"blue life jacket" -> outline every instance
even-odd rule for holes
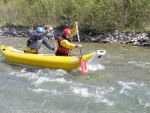
[[[41,40],[37,39],[35,39],[37,40],[29,45],[31,48],[37,49],[41,49],[40,48],[42,44],[42,38]]]

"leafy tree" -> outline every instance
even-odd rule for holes
[[[80,30],[87,32],[91,31],[94,33],[106,32],[111,31],[118,29],[118,30],[129,29],[144,29],[148,22],[149,24],[150,16],[149,17],[150,9],[150,0],[0,0],[0,23],[14,23],[31,26],[43,26],[47,24],[50,24],[54,26],[70,26],[75,20],[79,22],[80,26]]]
[[[4,5],[3,3],[0,8],[1,12],[0,15],[0,19],[4,21],[4,20],[8,23],[16,23],[17,13],[17,8],[15,7],[16,5],[16,1],[14,0],[13,1],[9,1],[8,3],[8,1],[4,1]]]

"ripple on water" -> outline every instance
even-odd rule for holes
[[[138,67],[150,68],[150,62],[146,62],[138,61],[130,61],[127,63],[135,65]]]
[[[120,92],[119,92],[121,95],[124,94],[129,98],[129,97],[135,101],[136,100],[137,100],[137,104],[138,106],[138,102],[142,107],[143,105],[146,109],[147,106],[147,109],[150,105],[150,98],[146,98],[149,97],[150,97],[150,92],[149,87],[145,84],[143,83],[129,82],[118,81],[118,84],[121,85]]]
[[[109,93],[113,92],[114,89],[111,87],[112,88],[102,87],[95,86],[80,84],[73,84],[70,86],[70,90],[76,95],[81,96],[84,98],[91,98],[95,99],[92,101],[95,103],[103,103],[110,106],[110,105],[114,105],[115,103],[111,100],[108,99],[106,95]]]
[[[65,90],[65,93],[71,93],[75,95],[81,96],[84,98],[94,98],[94,101],[92,102],[99,103],[103,103],[107,105],[114,105],[114,102],[110,100],[104,95],[108,93],[108,92],[112,92],[113,90],[102,88],[95,86],[87,85],[80,83],[76,83],[71,80],[68,80],[64,78],[64,74],[65,76],[67,73],[66,71],[62,70],[51,70],[47,69],[43,70],[35,70],[32,72],[27,72],[29,71],[25,68],[21,69],[23,70],[17,71],[18,70],[12,71],[11,70],[10,75],[26,78],[28,78],[26,79],[32,82],[30,83],[35,85],[36,86],[32,88],[28,88],[28,90],[30,90],[36,93],[50,93],[54,95],[59,95],[57,94],[65,95],[64,92]],[[67,84],[66,85],[65,87],[62,86],[60,91],[58,87],[57,89],[55,86],[55,84],[59,85],[63,84],[63,85]],[[46,86],[43,85],[46,84],[50,84],[48,83],[52,84],[53,87],[50,88]],[[102,69],[102,67],[100,64],[100,69]]]

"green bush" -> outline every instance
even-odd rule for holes
[[[0,3],[0,8],[1,12],[0,17],[0,22],[21,24],[17,26],[21,26],[19,27],[28,26],[44,26],[48,24],[50,24],[54,26],[71,26],[75,20],[79,22],[79,28],[81,31],[88,32],[98,33],[105,32],[110,32],[116,30],[121,30],[130,29],[132,30],[143,29],[143,31],[148,22],[149,24],[150,16],[149,17],[150,9],[150,0],[1,0]],[[14,8],[14,3],[18,7]],[[13,2],[13,6],[11,6],[12,1]],[[1,14],[6,14],[5,16]]]

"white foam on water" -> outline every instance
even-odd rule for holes
[[[29,88],[27,89],[30,90],[36,93],[50,93],[54,95],[60,95],[61,93],[56,90],[49,90],[40,88],[36,89],[33,89]]]
[[[56,90],[50,90],[49,92],[54,95],[60,95],[61,93]]]
[[[33,91],[33,92],[40,93],[50,93],[55,95],[59,95],[57,94],[62,93],[55,90],[49,90],[46,88],[47,89],[43,89],[39,88],[40,85],[48,83],[65,84],[72,84],[72,81],[68,80],[67,81],[64,77],[63,79],[64,75],[68,74],[67,71],[60,69],[56,70],[44,69],[37,70],[37,69],[32,70],[32,68],[30,73],[29,70],[30,72],[30,68],[28,71],[28,68],[21,68],[21,70],[11,69],[13,71],[8,72],[11,74],[9,75],[17,76],[22,78],[26,78],[27,80],[31,82],[31,85],[35,85],[38,89],[29,89]]]
[[[20,77],[27,78],[30,80],[32,79],[36,79],[40,77],[35,73],[27,72],[29,73],[23,73],[11,71],[10,74],[11,75]]]
[[[132,61],[127,62],[130,64],[133,64],[137,66],[137,67],[141,67],[150,68],[150,62],[146,62],[138,61],[140,62]]]
[[[31,76],[29,76],[28,80],[35,80],[39,78],[39,75],[38,75],[34,73],[32,73]],[[30,74],[29,73],[29,75],[30,75]]]
[[[48,92],[50,91],[46,89],[42,89],[40,88],[38,89],[33,89],[31,90],[37,93]]]
[[[43,82],[47,82],[51,80],[47,77],[40,77],[32,84],[39,85],[43,83]]]
[[[37,85],[41,85],[42,83],[51,82],[56,82],[60,84],[67,83],[72,83],[70,80],[69,82],[67,81],[63,78],[58,78],[52,79],[48,77],[39,77],[33,84]]]
[[[114,102],[107,99],[106,99],[105,95],[113,91],[115,89],[111,87],[112,88],[107,88],[105,87],[101,88],[96,86],[88,86],[89,88],[82,87],[85,85],[73,84],[76,86],[71,86],[71,88],[70,88],[72,92],[76,95],[82,96],[82,97],[86,98],[90,97],[91,98],[92,97],[96,99],[92,101],[98,103],[100,103],[98,102],[105,103],[107,105],[114,105]],[[92,89],[90,92],[91,87]]]
[[[29,72],[27,68],[19,68],[21,69],[16,68],[18,69],[13,70],[15,69],[9,69],[9,74],[15,76],[26,78],[28,78],[28,80],[39,79],[40,82],[40,79],[44,81],[44,79],[39,77],[50,76],[55,76],[53,77],[68,75],[67,71],[60,69],[56,70],[44,69],[37,69],[39,70],[35,69],[31,71],[33,72]]]
[[[105,66],[99,64],[97,65],[87,65],[87,69],[90,71],[94,71],[101,70],[105,69]],[[78,66],[77,70],[81,71],[81,68],[79,67]]]
[[[26,72],[26,68],[24,68],[20,71],[22,72]]]
[[[112,87],[106,88],[108,87],[101,87],[103,88],[97,87],[96,90],[96,92],[94,96],[96,98],[95,102],[100,102],[105,104],[111,106],[115,104],[113,101],[108,100],[105,96],[106,95],[112,92],[113,90],[114,92],[114,88]]]
[[[110,106],[115,104],[114,103],[114,102],[108,100],[104,98],[99,98],[94,102],[100,102]]]
[[[120,94],[124,93],[127,94],[126,90],[131,90],[132,88],[132,87],[128,85],[132,84],[130,82],[129,84],[121,81],[118,81],[119,84],[123,86],[122,87],[120,91]],[[135,83],[132,83],[133,84],[135,85]]]
[[[119,84],[121,84],[122,86],[129,86],[130,87],[130,86],[134,86],[134,87],[140,87],[140,86],[143,87],[143,86],[146,86],[146,84],[143,83],[139,84],[139,83],[135,83],[135,82],[123,82],[123,81],[118,81]],[[129,86],[129,85],[131,85]],[[130,89],[130,88],[129,88]]]
[[[144,99],[144,101],[140,99],[139,98],[139,103],[146,108],[146,107],[150,107],[150,102],[146,102]]]
[[[59,69],[55,71],[57,72],[56,73],[59,75],[69,74],[64,70],[63,69]]]
[[[120,90],[120,94],[124,93],[127,94],[128,94],[128,90],[132,90],[139,87],[143,87],[147,85],[143,83],[139,84],[138,84],[134,82],[128,82],[118,81],[119,84],[123,86],[122,87]]]
[[[48,74],[52,76],[61,76],[68,75],[67,71],[62,69],[53,70],[47,69],[46,69],[43,71],[42,69],[41,73],[43,77],[43,74],[47,75]]]
[[[108,105],[113,105],[115,104],[111,101],[105,98],[104,95],[106,92],[105,91],[101,92],[101,93],[96,91],[96,93],[90,93],[88,90],[88,88],[83,88],[75,87],[77,88],[73,87],[72,90],[75,94],[82,95],[84,97],[93,97],[96,99],[93,101],[100,103],[98,102],[104,103]]]
[[[57,79],[53,79],[49,80],[52,82],[65,83],[73,83],[71,82],[66,81],[64,78],[58,78]]]
[[[88,70],[93,71],[105,69],[105,66],[99,64],[97,65],[96,65],[92,66],[94,65],[89,65],[87,66]]]
[[[92,96],[88,91],[88,89],[86,88],[82,88],[72,87],[72,91],[76,94],[81,95],[84,97],[88,97]]]
[[[150,100],[149,102],[150,99],[150,92],[144,93],[144,90],[147,91],[149,91],[149,88],[146,84],[142,83],[128,82],[118,81],[118,85],[119,84],[122,86],[120,90],[120,94],[122,94],[122,93],[130,96],[131,97],[137,98],[139,102],[140,105],[143,106],[144,106],[144,108],[150,107]],[[144,89],[142,90],[143,92],[138,92],[141,93],[141,95],[139,94],[134,94],[134,90],[138,90],[139,88],[139,90]],[[133,92],[129,92],[129,90],[133,90]],[[149,98],[145,98],[145,97],[149,97]]]

